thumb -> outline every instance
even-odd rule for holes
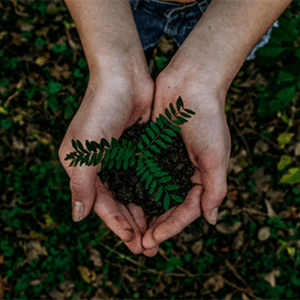
[[[93,205],[95,198],[95,184],[97,173],[97,167],[90,167],[82,165],[84,166],[74,168],[71,176],[70,183],[70,187],[72,195],[72,217],[74,222],[78,222],[85,218],[89,213]]]
[[[218,208],[225,197],[227,193],[226,173],[226,169],[222,168],[218,168],[217,170],[210,170],[212,171],[202,173],[202,181],[204,190],[201,196],[201,202],[202,212],[204,217],[210,224],[215,225],[217,221],[218,212]]]

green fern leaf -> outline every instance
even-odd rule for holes
[[[171,123],[165,118],[167,117],[165,117],[161,114],[160,113],[159,117],[163,123],[167,125]]]
[[[160,153],[160,150],[156,147],[158,146],[152,145],[150,145],[150,147],[154,152],[159,153]]]
[[[116,139],[112,137],[111,142],[111,146],[112,148],[116,147],[120,147],[119,141]]]
[[[146,191],[149,187],[152,181],[153,177],[151,174],[150,177],[149,175],[146,181],[145,187]]]
[[[72,139],[72,142],[71,140],[73,148],[77,151],[78,151],[78,150],[75,140]]]
[[[137,174],[136,175],[138,176],[142,174],[146,171],[146,167],[144,166],[140,168],[139,167]]]
[[[111,152],[109,151],[111,150],[106,150],[103,161],[102,160],[101,169],[102,171],[107,165],[109,161]]]
[[[109,147],[109,145],[108,141],[104,138],[102,138],[100,142],[100,146],[102,150],[104,147]]]
[[[168,148],[166,144],[161,141],[161,140],[158,139],[154,141],[161,147],[165,149],[167,149]]]
[[[129,162],[129,166],[132,167],[133,167],[133,166],[135,163],[135,157],[131,157],[130,161]]]
[[[67,154],[65,159],[64,160],[66,161],[70,159],[72,159],[76,156],[76,152],[72,152],[68,154]]]
[[[141,182],[145,180],[149,175],[150,174],[149,171],[146,171],[142,176],[140,180]]]
[[[197,114],[193,111],[189,109],[185,109],[184,107],[184,111],[190,114],[194,115]]]
[[[165,109],[165,114],[172,122],[172,116],[170,112],[166,107]]]
[[[101,161],[103,154],[103,150],[101,150],[97,155],[96,162],[95,160],[94,166],[99,164]]]
[[[150,142],[146,135],[142,134],[144,135],[141,135],[141,136],[143,140],[146,144],[147,145],[151,144],[150,143]]]
[[[95,149],[92,144],[87,140],[86,139],[85,143],[87,150],[91,152],[92,151],[96,151],[96,147]]]
[[[169,181],[173,178],[170,176],[165,176],[167,177],[163,177],[159,179],[159,181],[160,183],[164,183]]]
[[[165,131],[164,132],[170,136],[172,137],[176,137],[177,135],[175,132],[170,129],[165,129]]]
[[[158,172],[153,175],[156,177],[161,177],[169,174],[166,172]]]
[[[88,166],[90,166],[94,164],[96,160],[97,156],[97,154],[95,153],[93,153],[91,158],[88,164]]]
[[[110,159],[114,159],[116,156],[119,150],[118,148],[113,148],[111,151],[111,155]]]
[[[75,162],[75,159],[73,159],[69,165],[70,168]]]
[[[155,123],[154,122],[150,122],[150,126],[155,133],[158,134],[159,133],[159,129]]]
[[[74,166],[76,167],[79,162],[83,159],[83,153],[80,153],[78,157],[76,158]]]
[[[154,139],[155,139],[155,133],[148,127],[147,126],[146,131],[151,138]]]
[[[157,186],[157,182],[154,180],[151,185],[149,193],[151,196],[155,190],[156,186]]]
[[[124,149],[127,145],[127,141],[126,140],[122,140],[121,144]]]
[[[191,116],[190,115],[183,112],[179,112],[182,116],[187,118],[191,118]]]
[[[98,142],[92,141],[91,144],[95,149],[97,149],[101,150],[100,144],[96,143]]]
[[[174,131],[178,132],[182,129],[181,128],[173,124],[170,123],[169,122],[168,127]]]
[[[159,126],[159,127],[163,129],[164,128],[164,124],[160,118],[156,118],[156,122]]]
[[[173,120],[173,123],[180,125],[185,124],[183,123],[187,122],[187,120],[183,118],[178,116],[176,120]]]
[[[157,193],[154,200],[155,202],[159,201],[162,195],[163,191],[163,187],[161,186],[160,186],[157,191]]]
[[[81,140],[76,140],[77,144],[77,146],[81,151],[85,153],[89,153],[83,146],[81,142],[79,141]]]
[[[172,103],[171,102],[169,106],[171,111],[173,115],[176,115],[176,111]]]
[[[119,170],[121,168],[123,160],[122,162],[122,160],[118,160],[117,162],[116,160],[116,169]]]
[[[161,134],[161,136],[166,142],[171,143],[174,141],[169,137],[167,135]],[[176,137],[176,134],[175,135]]]
[[[129,163],[129,159],[127,158],[126,157],[123,161],[123,169],[126,170],[128,169]]]
[[[117,161],[121,159],[123,159],[123,155],[125,154],[125,149],[120,149],[120,150],[116,158]]]
[[[169,207],[170,203],[170,197],[166,192],[163,203],[164,207],[164,210],[167,211]]]
[[[111,160],[113,159],[109,160],[108,167],[109,170],[113,168],[115,163],[115,160]]]
[[[170,197],[174,200],[181,203],[185,201],[179,196],[172,194],[170,194]]]
[[[176,106],[178,111],[179,111],[181,107],[184,108],[184,106],[182,98],[179,96],[178,100],[177,98]]]
[[[154,156],[149,152],[149,151],[145,151],[141,157],[144,158],[149,158]]]
[[[179,189],[180,187],[176,185],[167,185],[169,186],[165,186],[164,189],[168,191],[171,191]]]
[[[142,142],[140,141],[137,146],[139,150],[143,151],[144,149]]]

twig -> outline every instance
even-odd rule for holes
[[[236,289],[241,292],[245,293],[254,298],[256,298],[256,296],[254,295],[252,290],[248,291],[250,290],[240,287],[224,278],[223,277],[224,282],[230,286]]]
[[[232,113],[232,111],[230,111],[230,115],[233,126],[240,137],[244,143],[247,152],[250,165],[253,165],[253,162],[252,162],[250,150],[247,142],[241,131],[238,129],[235,123]]]

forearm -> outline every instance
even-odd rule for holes
[[[272,25],[287,7],[292,0],[214,0],[209,6],[205,13],[179,50],[178,53],[179,61],[175,57],[173,63],[178,64],[178,61],[192,63],[193,68],[197,71],[206,71],[217,80],[218,80],[228,88],[250,51],[262,36]]]
[[[142,67],[147,68],[145,59],[141,44],[131,10],[129,1],[119,0],[64,0],[76,25],[91,72],[98,72],[98,69],[107,66],[107,69],[112,68],[110,57],[118,57],[121,64],[125,61],[125,56],[137,60]]]

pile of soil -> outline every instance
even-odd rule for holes
[[[98,175],[103,183],[107,182],[111,191],[115,192],[117,199],[126,205],[132,202],[142,207],[142,208],[146,216],[151,216],[159,215],[165,212],[163,206],[163,197],[157,202],[154,201],[156,194],[156,190],[151,196],[149,193],[149,189],[145,191],[145,181],[140,182],[141,176],[136,176],[136,163],[134,166],[126,170],[113,168],[109,170],[106,168],[100,171]],[[169,144],[167,149],[160,148],[161,153],[157,154],[152,151],[153,157],[163,171],[167,172],[172,178],[169,182],[162,184],[165,185],[176,185],[180,186],[180,189],[170,192],[183,198],[184,200],[189,190],[194,186],[190,179],[194,172],[194,167],[190,160],[183,140],[180,134],[177,134],[177,136],[173,138],[173,143]],[[140,140],[142,134],[147,134],[145,130],[149,125],[149,122],[141,124],[136,124],[125,130],[120,138],[120,140],[132,141],[133,145],[137,145]],[[171,199],[169,208],[179,204],[179,203]]]

